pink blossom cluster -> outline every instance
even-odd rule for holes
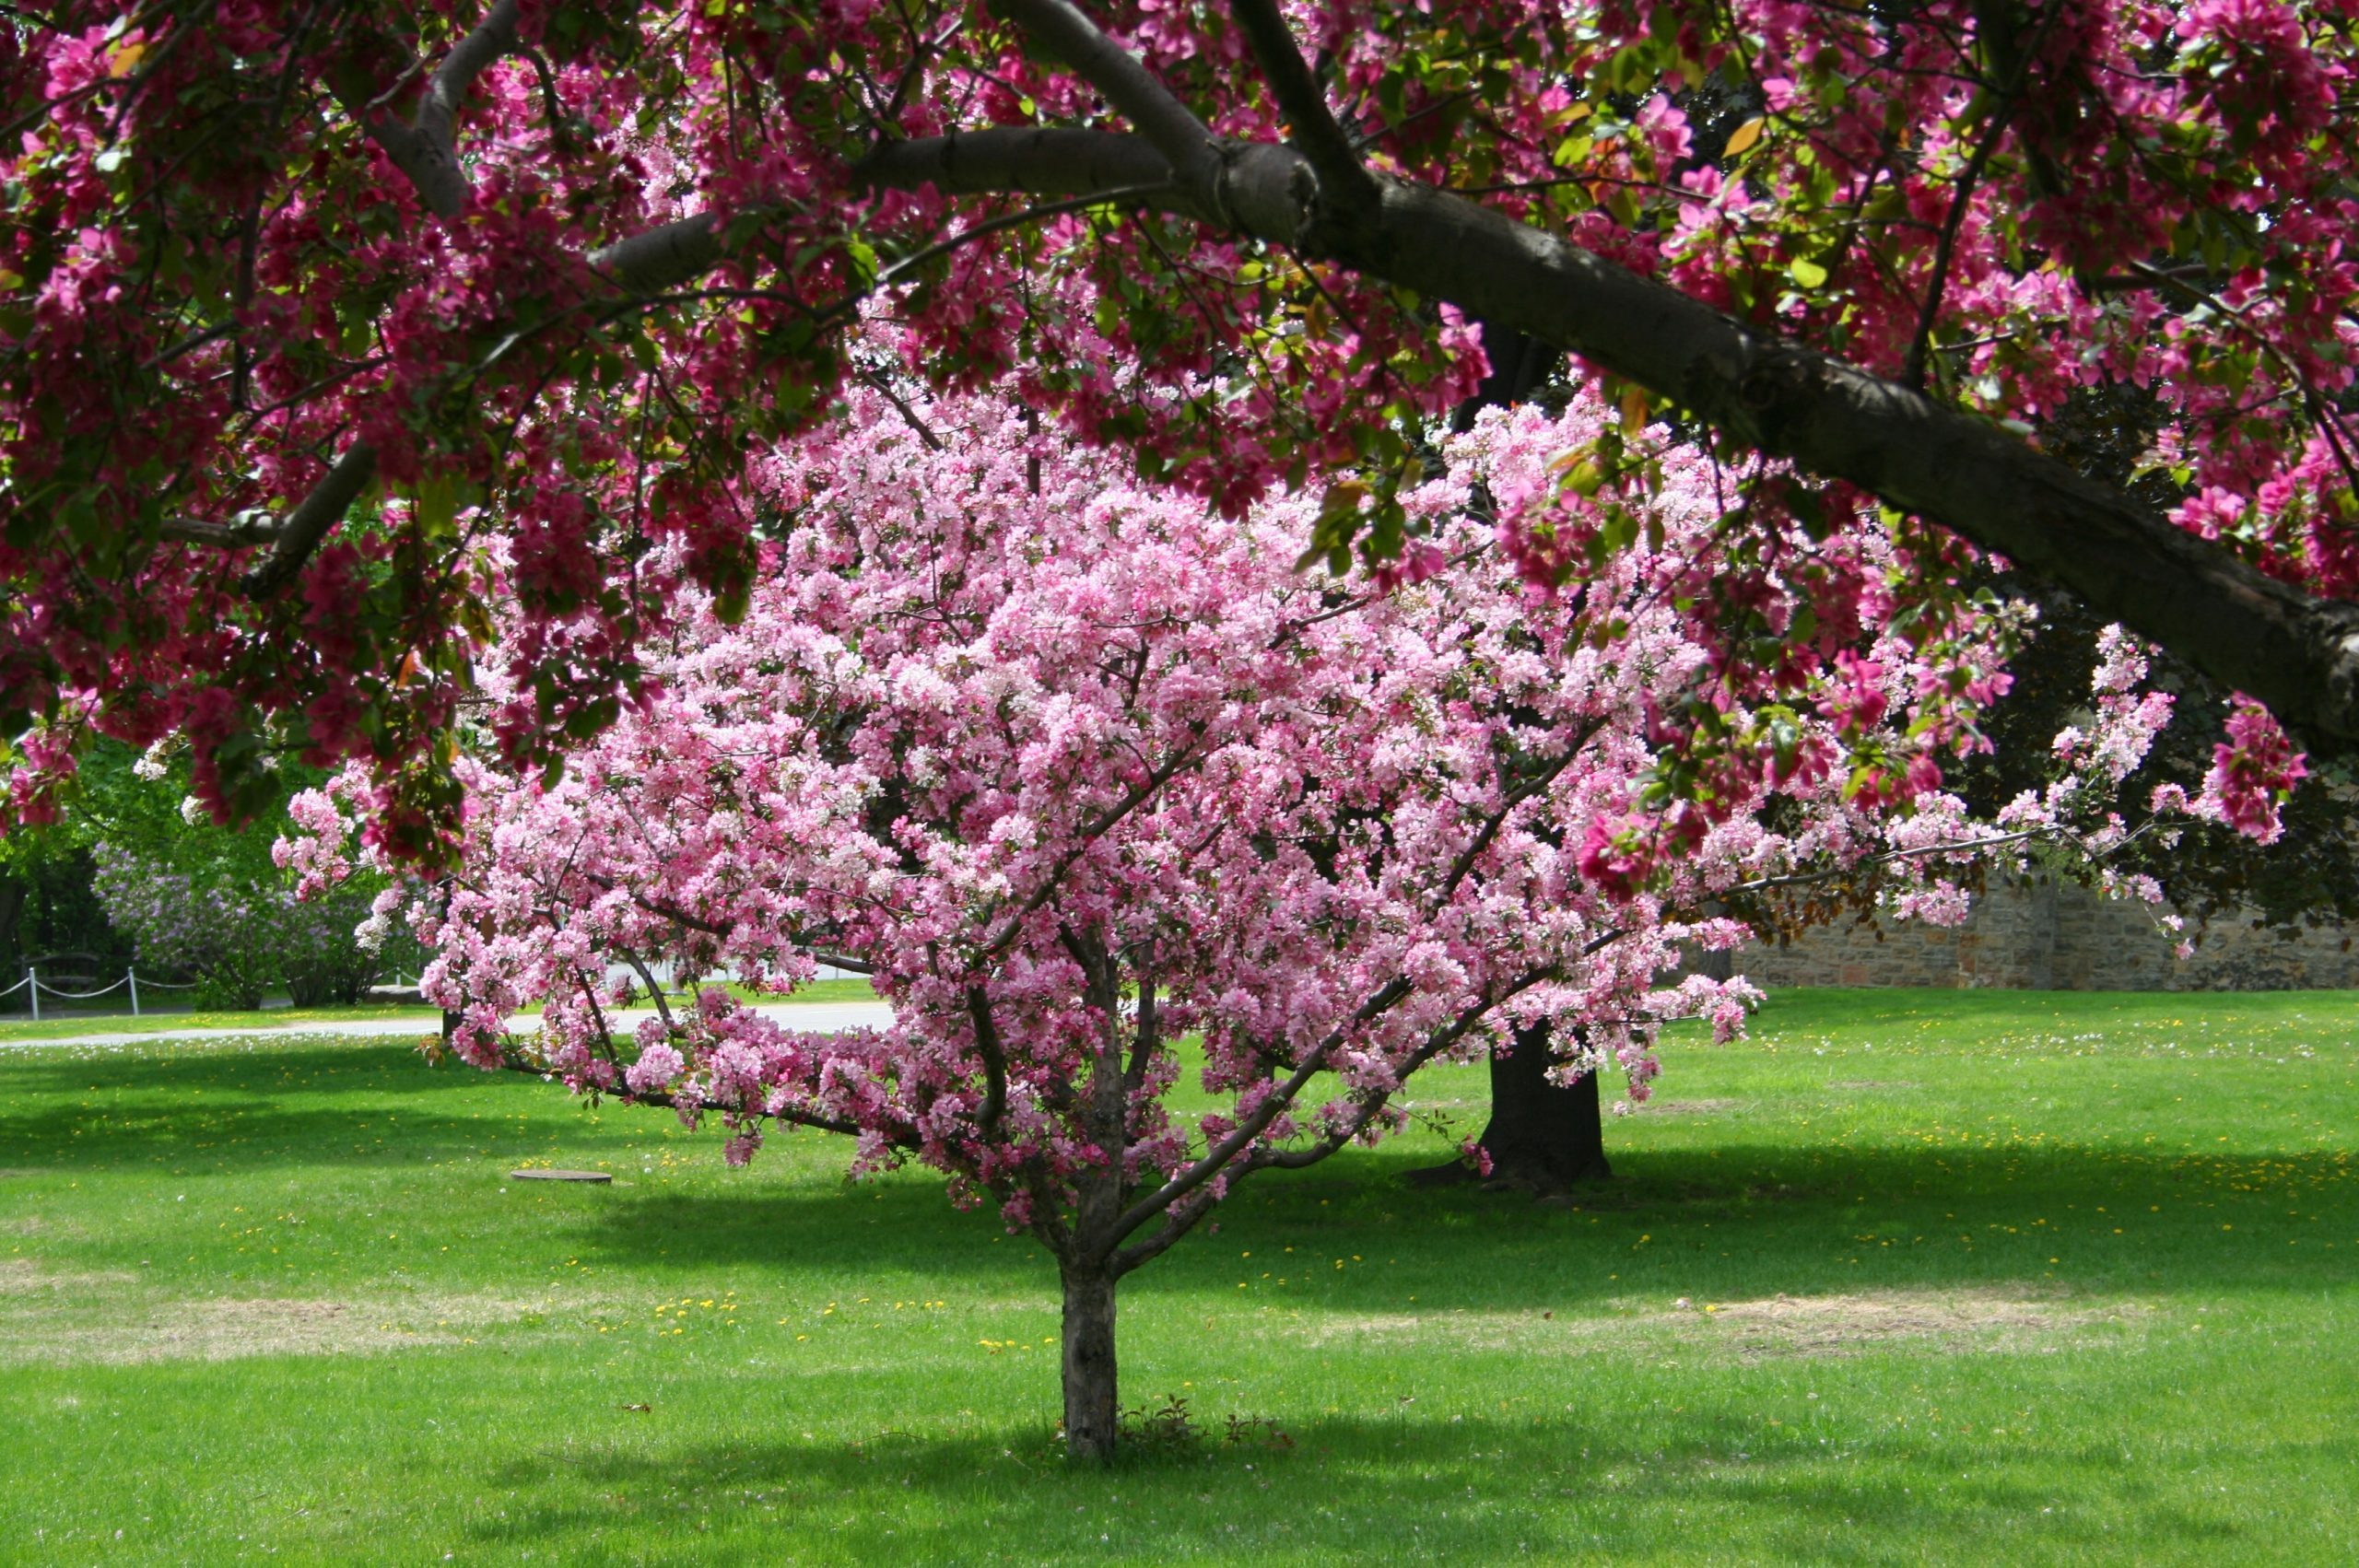
[[[518,1066],[726,1126],[734,1164],[780,1123],[850,1135],[859,1171],[917,1158],[1066,1255],[1080,1232],[1112,1223],[1089,1195],[1109,1180],[1144,1204],[1111,1239],[1160,1251],[1238,1180],[1397,1129],[1401,1086],[1428,1061],[1464,1059],[1515,1027],[1553,1024],[1562,1076],[1609,1068],[1645,1100],[1662,1022],[1702,1017],[1725,1039],[1759,994],[1741,980],[1657,983],[1688,948],[1730,949],[1752,933],[1710,904],[1883,863],[1925,919],[1963,915],[1954,883],[1988,837],[1944,795],[1908,810],[1865,799],[1831,758],[1908,745],[1898,727],[1937,674],[1888,631],[1799,690],[1877,695],[1749,709],[1677,601],[1716,548],[1715,513],[1696,497],[1656,515],[1660,539],[1613,555],[1576,603],[1530,587],[1473,502],[1547,493],[1552,455],[1596,428],[1599,408],[1493,413],[1449,448],[1449,467],[1410,495],[1447,562],[1383,593],[1295,568],[1318,512],[1309,497],[1225,516],[1187,497],[1136,487],[1102,455],[1039,438],[1006,400],[982,395],[900,407],[858,393],[847,416],[766,456],[761,490],[796,526],[765,550],[741,616],[691,593],[648,693],[553,776],[502,767],[494,750],[460,759],[470,802],[458,875],[409,916],[433,951],[427,994],[461,1015],[452,1045],[477,1067]],[[654,965],[785,992],[829,962],[870,973],[895,1016],[882,1030],[812,1034],[711,984],[626,1031],[615,1019]],[[286,860],[326,879],[352,850],[364,772],[307,803]],[[1659,781],[1697,755],[1719,769],[1709,812]],[[1213,1112],[1173,1111],[1192,1036]],[[503,1020],[530,1001],[545,1003],[537,1036],[510,1038]],[[1706,694],[1718,731],[1672,725]],[[1783,747],[1820,760],[1777,774],[1767,761]],[[523,694],[492,687],[490,723]]]

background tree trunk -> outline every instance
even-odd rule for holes
[[[1555,1060],[1546,1027],[1518,1032],[1511,1052],[1493,1051],[1489,1067],[1493,1099],[1491,1117],[1478,1141],[1492,1162],[1492,1180],[1509,1181],[1554,1193],[1579,1181],[1610,1178],[1611,1169],[1603,1149],[1600,1091],[1594,1070],[1569,1085],[1552,1082],[1547,1075]]]
[[[15,961],[19,957],[16,939],[19,918],[27,898],[27,884],[11,878],[0,878],[0,979],[5,979],[16,968]]]
[[[1115,1279],[1102,1262],[1094,1266],[1069,1262],[1062,1269],[1062,1374],[1067,1455],[1073,1460],[1110,1461],[1115,1450],[1119,1420],[1115,1333]]]
[[[1570,1085],[1553,1083],[1546,1075],[1553,1059],[1544,1029],[1532,1041],[1519,1034],[1516,1049],[1503,1056],[1495,1050],[1491,1061],[1492,1110],[1479,1142],[1492,1160],[1494,1179],[1529,1185],[1542,1191],[1555,1192],[1579,1181],[1610,1177],[1610,1166],[1603,1151],[1599,1087],[1593,1071]],[[1537,396],[1564,357],[1557,350],[1537,339],[1485,319],[1479,325],[1490,370],[1475,393],[1454,412],[1452,428],[1466,431],[1485,406],[1508,407]],[[1447,1180],[1447,1173],[1473,1174],[1460,1164],[1414,1173],[1426,1181]]]
[[[1477,1141],[1489,1158],[1492,1169],[1486,1178],[1461,1161],[1412,1171],[1407,1178],[1417,1186],[1442,1186],[1482,1180],[1525,1188],[1542,1194],[1556,1194],[1581,1181],[1609,1179],[1612,1171],[1603,1149],[1600,1088],[1593,1070],[1568,1085],[1553,1082],[1547,1075],[1555,1059],[1546,1025],[1518,1031],[1509,1050],[1494,1049],[1490,1060],[1492,1114]]]

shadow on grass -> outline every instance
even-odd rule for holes
[[[1291,1425],[1290,1446],[1227,1443],[1212,1433],[1179,1447],[1127,1452],[1109,1469],[1066,1465],[1049,1433],[1019,1426],[937,1438],[886,1432],[859,1444],[781,1441],[530,1454],[509,1459],[496,1477],[512,1502],[506,1517],[472,1522],[478,1542],[557,1548],[603,1535],[640,1543],[676,1542],[683,1554],[715,1517],[759,1508],[794,1546],[831,1562],[960,1563],[1146,1555],[1159,1561],[1366,1561],[1372,1550],[1426,1560],[1491,1562],[1526,1552],[1544,1562],[1661,1555],[1671,1524],[1747,1510],[1750,1543],[1802,1562],[1846,1554],[1887,1562],[1901,1541],[1958,1543],[1963,1529],[2020,1530],[2032,1519],[2047,1553],[2123,1550],[2122,1518],[2180,1553],[2198,1544],[2234,1545],[2246,1532],[2174,1505],[2162,1488],[2096,1450],[1971,1465],[1945,1457],[1940,1498],[1882,1482],[1925,1459],[1922,1442],[1895,1437],[1888,1451],[1833,1455],[1805,1436],[1766,1440],[1758,1420],[1689,1416],[1639,1432],[1570,1416],[1544,1421],[1323,1419]]]
[[[1253,1288],[1252,1304],[1346,1311],[1394,1310],[1411,1292],[1426,1310],[1546,1311],[1658,1293],[1703,1301],[1900,1290],[1996,1289],[2147,1294],[2229,1283],[2301,1292],[2346,1282],[2354,1257],[2323,1242],[2359,1242],[2359,1186],[2333,1158],[2205,1156],[2199,1161],[2134,1151],[2064,1146],[1946,1153],[1938,1164],[1909,1150],[1826,1149],[1800,1172],[1790,1146],[1736,1145],[1709,1159],[1657,1153],[1625,1164],[1634,1176],[1577,1193],[1578,1209],[1543,1208],[1519,1195],[1410,1189],[1401,1178],[1422,1159],[1407,1150],[1355,1153],[1312,1176],[1248,1184],[1220,1209],[1217,1232],[1203,1230],[1123,1283],[1124,1299]],[[621,1194],[581,1213],[573,1242],[604,1265],[764,1270],[839,1258],[923,1274],[1003,1269],[1006,1256],[1043,1257],[1028,1237],[987,1245],[1001,1230],[993,1213],[952,1211],[933,1181],[917,1176],[851,1188],[807,1176],[789,1186]]]
[[[2288,1153],[2181,1153],[2141,1145],[2048,1141],[1989,1147],[1787,1141],[1787,1129],[1736,1126],[1712,1146],[1617,1151],[1621,1179],[1577,1194],[1578,1209],[1543,1209],[1515,1194],[1410,1190],[1401,1178],[1433,1154],[1398,1145],[1344,1155],[1311,1173],[1244,1184],[1207,1228],[1125,1285],[1126,1294],[1280,1286],[1288,1304],[1372,1311],[1414,1292],[1422,1307],[1534,1311],[1655,1293],[1702,1299],[2031,1282],[2047,1288],[2152,1292],[2232,1281],[2289,1291],[2341,1284],[2359,1246],[2359,1184],[2331,1148]],[[351,1043],[8,1061],[13,1094],[0,1104],[0,1169],[137,1170],[169,1159],[232,1172],[279,1164],[405,1166],[515,1154],[561,1141],[569,1161],[616,1163],[668,1128],[663,1112],[611,1106],[596,1122],[557,1088],[424,1064],[403,1045]],[[913,1176],[848,1188],[834,1177],[842,1146],[817,1134],[782,1136],[744,1174],[702,1168],[679,1188],[638,1184],[598,1189],[561,1222],[584,1251],[609,1264],[771,1269],[834,1258],[926,1273],[1003,1270],[1011,1255],[1038,1256],[1028,1239],[994,1246],[995,1215],[951,1211],[933,1178]]]
[[[284,1164],[406,1162],[452,1155],[481,1144],[494,1106],[501,1116],[526,1115],[545,1126],[564,1126],[549,1117],[575,1117],[580,1143],[601,1146],[628,1141],[631,1130],[613,1121],[593,1126],[560,1091],[522,1079],[495,1079],[459,1066],[429,1067],[409,1045],[380,1039],[289,1048],[273,1043],[252,1051],[217,1046],[195,1051],[127,1051],[78,1059],[47,1056],[0,1062],[10,1094],[0,1105],[0,1166],[88,1170],[137,1166],[161,1151],[199,1155],[218,1170]]]

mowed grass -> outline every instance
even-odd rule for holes
[[[2359,1001],[2335,993],[2239,997],[1820,992],[1779,996],[1741,1046],[1672,1043],[1660,1106],[1609,1126],[1618,1179],[1561,1208],[1499,1192],[1407,1190],[1399,1176],[1447,1149],[1431,1130],[1238,1192],[1219,1221],[1124,1284],[1121,1339],[1126,1402],[1182,1400],[1203,1438],[1140,1448],[1112,1471],[1070,1470],[1056,1457],[1055,1276],[1044,1255],[914,1172],[847,1187],[838,1141],[780,1136],[743,1172],[660,1113],[581,1106],[550,1085],[429,1068],[397,1043],[271,1038],[239,1046],[29,1048],[0,1058],[0,1559],[29,1562],[1903,1562],[2321,1563],[2359,1559]],[[1479,1069],[1423,1080],[1419,1104],[1478,1125]],[[525,1163],[612,1169],[612,1187],[508,1181]]]

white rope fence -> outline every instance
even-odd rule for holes
[[[141,983],[135,969],[127,969],[123,978],[96,990],[78,992],[53,988],[40,979],[37,966],[28,966],[21,980],[0,991],[0,1002],[20,991],[28,991],[31,1021],[37,1023],[41,1021],[41,1000],[44,993],[56,1000],[96,1000],[127,989],[132,1016],[141,1016]],[[150,978],[146,984],[150,990],[186,990],[195,989],[196,983],[169,983]]]

